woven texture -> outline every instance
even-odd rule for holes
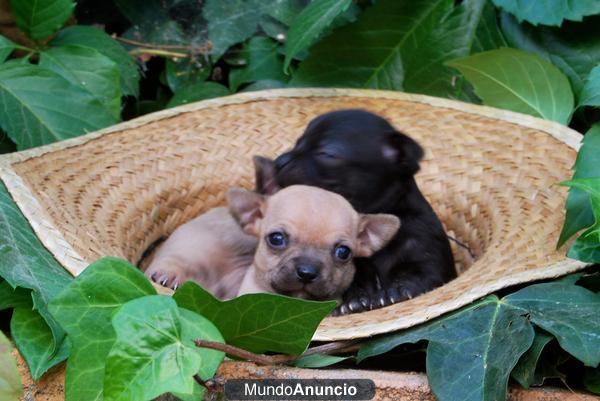
[[[526,118],[528,126],[504,120],[502,112],[470,106],[444,100],[452,107],[433,106],[429,98],[384,94],[378,98],[373,91],[341,93],[299,91],[293,92],[279,91],[266,97],[246,95],[235,101],[214,102],[147,117],[140,121],[115,127],[108,132],[12,158],[4,164],[3,180],[14,180],[8,187],[28,218],[44,220],[51,230],[36,230],[45,244],[66,241],[66,251],[79,256],[86,263],[107,255],[122,257],[136,264],[149,245],[203,211],[224,203],[224,194],[230,186],[253,187],[252,155],[275,156],[291,147],[309,121],[319,114],[336,109],[361,107],[385,117],[396,127],[421,143],[427,151],[417,181],[450,234],[471,248],[474,257],[452,243],[460,276],[447,285],[414,299],[379,310],[325,320],[314,338],[319,341],[368,336],[410,326],[443,314],[508,285],[560,275],[582,268],[583,264],[565,259],[563,250],[555,251],[555,243],[563,221],[566,190],[555,184],[570,177],[577,150],[558,139],[562,135],[574,143],[578,136],[565,128],[552,136],[548,131],[556,128],[540,121],[540,129],[535,129],[536,119]],[[64,264],[75,275],[81,269]]]

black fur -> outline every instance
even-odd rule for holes
[[[448,240],[441,223],[415,182],[414,175],[419,169],[419,162],[423,156],[423,150],[417,142],[396,130],[384,119],[376,115],[362,110],[353,109],[332,112],[319,116],[311,122],[292,150],[279,156],[275,161],[277,183],[283,187],[296,184],[312,185],[336,192],[348,199],[357,211],[363,213],[389,213],[398,216],[402,223],[398,233],[386,247],[368,259],[356,258],[357,272],[353,284],[344,296],[344,302],[335,312],[341,314],[377,308],[408,299],[438,287],[456,276],[453,258]]]

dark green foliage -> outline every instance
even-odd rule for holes
[[[574,187],[569,189],[569,193],[566,204],[566,215],[565,222],[558,243],[559,247],[563,245],[569,238],[579,231],[593,224],[594,220],[589,193]],[[598,169],[600,162],[600,126],[598,124],[587,132],[583,139],[583,143],[574,166],[574,172],[573,179],[588,178],[592,178],[600,176]]]
[[[384,353],[402,344],[428,340],[427,359],[427,372],[433,391],[440,400],[492,400],[505,399],[508,378],[512,371],[515,378],[525,386],[532,384],[536,370],[535,366],[544,347],[552,337],[540,333],[534,341],[534,325],[545,330],[556,338],[563,349],[587,365],[595,367],[600,363],[600,316],[596,313],[600,305],[600,295],[574,284],[574,280],[562,280],[554,282],[529,286],[502,299],[493,296],[445,317],[419,327],[373,340],[362,347],[357,355],[359,360]]]

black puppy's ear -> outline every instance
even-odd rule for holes
[[[239,188],[232,188],[228,191],[226,196],[230,212],[245,233],[256,236],[260,235],[260,224],[264,216],[263,213],[265,202],[265,197],[262,195],[255,192]]]
[[[368,257],[385,246],[394,236],[398,231],[400,227],[400,221],[397,216],[389,214],[361,214],[360,218],[358,234],[358,245],[356,251],[356,256],[363,257]]]
[[[260,156],[254,156],[253,161],[255,169],[255,191],[261,194],[267,195],[271,195],[279,191],[280,187],[277,183],[275,177],[276,172],[275,168],[275,164],[273,160]]]
[[[419,169],[419,161],[424,157],[424,150],[417,142],[408,136],[399,132],[395,131],[387,136],[382,146],[382,151],[384,158],[385,158],[401,169],[401,173],[408,175],[414,175]]]

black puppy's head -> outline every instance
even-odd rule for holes
[[[378,197],[390,187],[393,183],[411,178],[419,169],[419,162],[423,156],[423,150],[417,142],[396,130],[384,119],[372,113],[357,108],[326,113],[312,120],[292,150],[281,155],[275,160],[276,182],[283,187],[296,184],[313,185],[338,193],[348,199],[359,212],[367,212],[374,197]]]

